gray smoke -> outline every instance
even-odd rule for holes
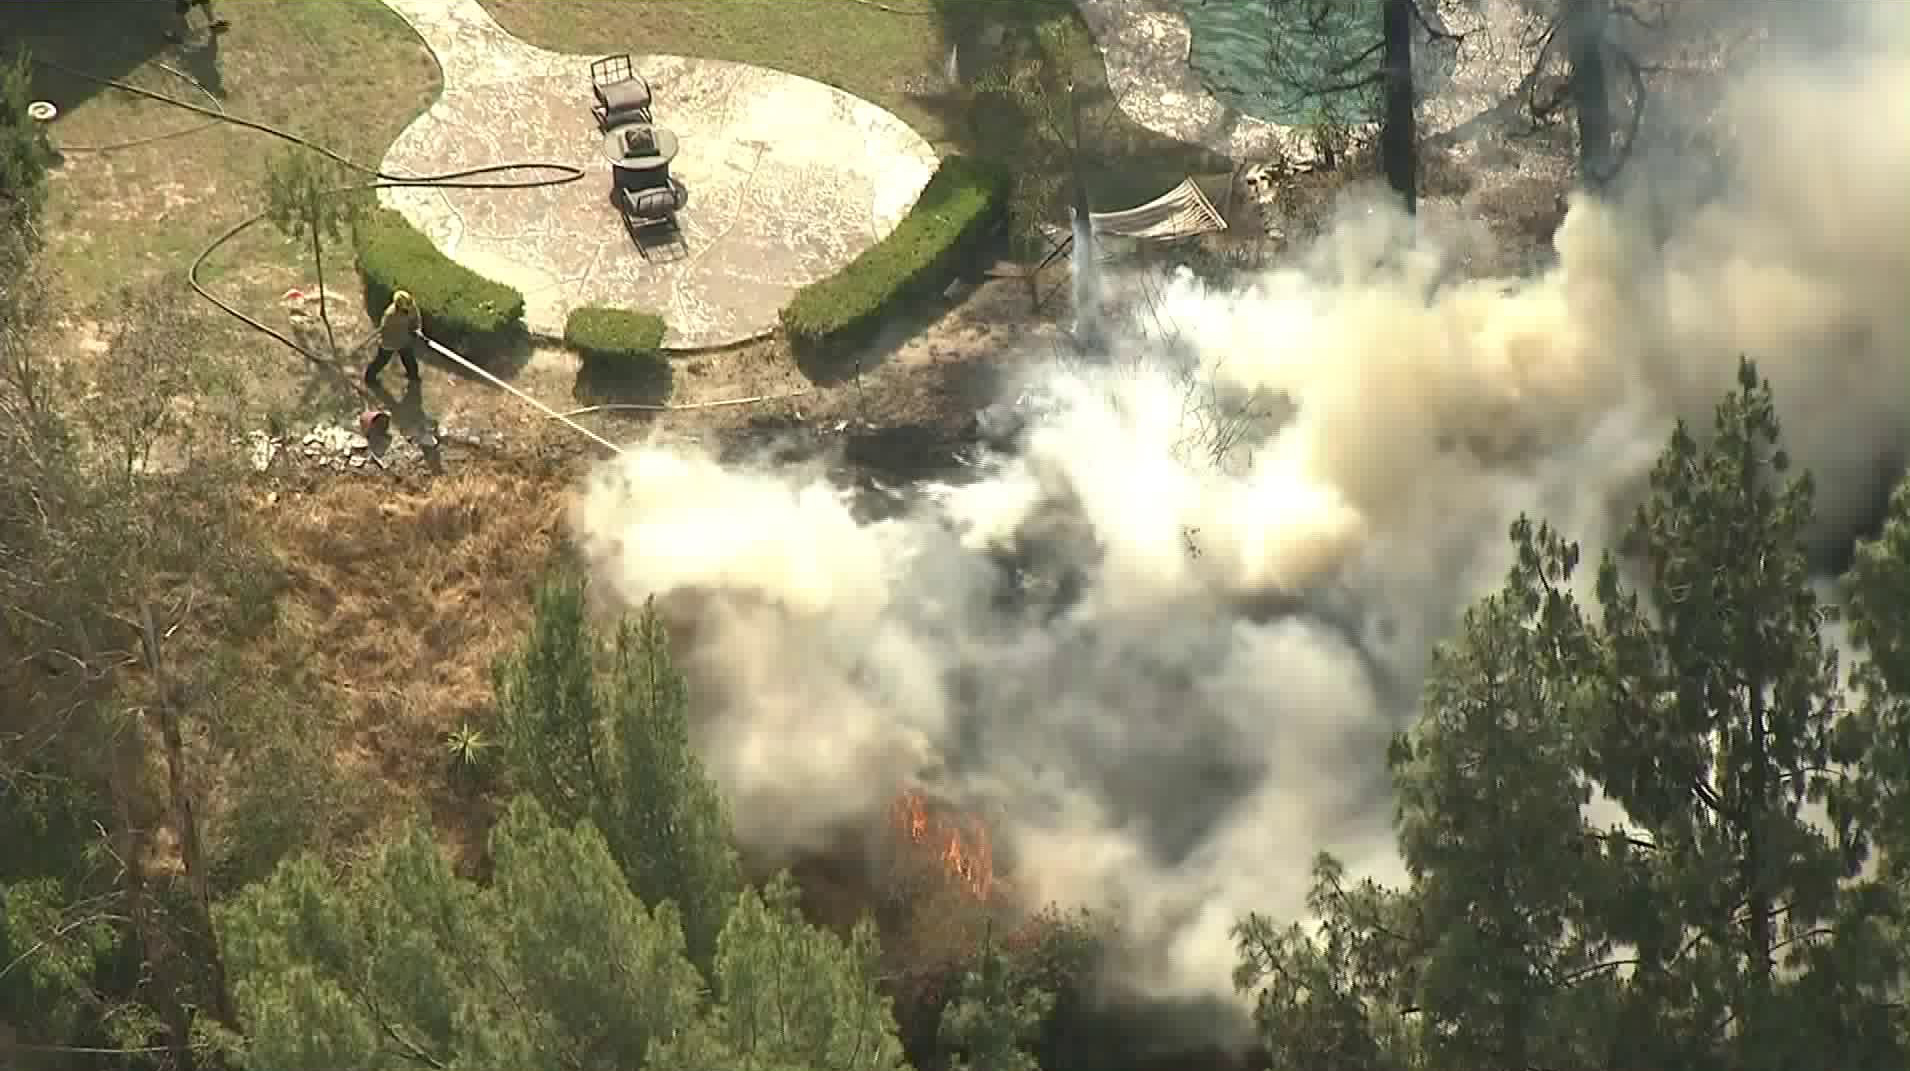
[[[1507,523],[1521,510],[1547,517],[1596,552],[1609,545],[1676,417],[1705,423],[1745,353],[1774,381],[1792,454],[1818,475],[1826,538],[1846,538],[1876,501],[1889,460],[1901,457],[1910,393],[1910,75],[1901,5],[1871,3],[1892,21],[1865,56],[1762,72],[1737,88],[1722,118],[1732,161],[1702,202],[1575,202],[1556,240],[1557,264],[1538,278],[1455,281],[1440,237],[1389,210],[1354,205],[1314,250],[1240,288],[1220,291],[1179,276],[1162,293],[1164,317],[1200,365],[1195,382],[1285,396],[1295,410],[1217,463],[1188,418],[1189,382],[1151,332],[1131,332],[1113,363],[1050,369],[1038,385],[1052,401],[1014,455],[884,521],[860,521],[848,496],[810,471],[728,466],[682,448],[642,447],[597,473],[577,510],[574,527],[602,585],[633,604],[650,595],[697,601],[697,626],[682,655],[699,699],[705,755],[733,801],[740,835],[759,848],[801,849],[841,823],[875,820],[900,789],[924,782],[993,816],[1014,884],[1031,902],[1090,903],[1123,922],[1128,985],[1158,998],[1226,995],[1235,959],[1228,928],[1248,910],[1298,916],[1313,852],[1335,850],[1355,872],[1396,877],[1382,741],[1410,719],[1428,651],[1504,573]]]

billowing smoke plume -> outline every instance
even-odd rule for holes
[[[1160,997],[1227,993],[1234,959],[1228,927],[1250,909],[1297,916],[1312,854],[1325,848],[1382,877],[1395,871],[1382,741],[1410,718],[1428,651],[1504,573],[1507,524],[1519,510],[1547,517],[1596,552],[1610,543],[1676,417],[1705,423],[1745,353],[1774,381],[1792,453],[1817,474],[1827,534],[1848,539],[1901,454],[1910,388],[1910,63],[1899,53],[1756,77],[1726,109],[1732,161],[1697,201],[1574,205],[1556,240],[1556,266],[1531,280],[1455,280],[1438,241],[1390,211],[1353,210],[1315,250],[1239,289],[1222,292],[1181,277],[1166,287],[1163,311],[1208,381],[1287,398],[1292,414],[1247,428],[1228,465],[1213,463],[1214,428],[1189,420],[1187,378],[1142,331],[1112,363],[1054,370],[1042,387],[1053,402],[1012,457],[888,520],[861,522],[844,495],[810,472],[726,467],[695,453],[644,447],[601,471],[578,509],[577,530],[602,584],[633,603],[650,594],[699,599],[698,628],[682,655],[705,709],[705,753],[733,800],[740,834],[757,846],[805,846],[839,823],[869,820],[918,777],[996,818],[999,854],[1031,901],[1096,904],[1124,923],[1132,986]]]

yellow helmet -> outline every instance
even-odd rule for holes
[[[413,297],[408,291],[400,289],[395,291],[392,296],[392,305],[403,311],[412,311],[415,307],[415,301]]]

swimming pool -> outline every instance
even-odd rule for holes
[[[1200,80],[1222,101],[1244,114],[1284,126],[1306,126],[1325,121],[1359,123],[1376,116],[1379,99],[1378,86],[1324,97],[1306,92],[1306,85],[1351,81],[1379,70],[1380,56],[1376,53],[1350,69],[1340,69],[1378,40],[1383,0],[1187,0],[1179,1],[1192,33],[1190,63]],[[1428,65],[1445,68],[1447,57],[1415,47],[1415,79],[1423,89],[1450,71],[1428,69]],[[1271,59],[1281,60],[1277,76]]]

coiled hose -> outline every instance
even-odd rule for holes
[[[329,148],[280,128],[121,81],[93,74],[36,57],[31,62],[64,75],[146,98],[207,117],[212,122],[223,122],[262,133],[319,154],[356,173],[370,177],[373,181],[324,191],[327,196],[389,188],[498,189],[528,189],[561,185],[581,180],[586,173],[576,166],[547,162],[513,162],[433,175],[414,176],[396,175],[351,160]],[[206,260],[229,241],[268,218],[263,211],[234,225],[199,253],[188,268],[187,281],[195,293],[242,323],[271,337],[318,364],[325,360],[294,339],[216,296],[202,284],[198,276]],[[514,172],[545,172],[546,176],[511,179],[484,178]],[[164,67],[169,72],[206,91],[185,74]]]
[[[212,93],[186,73],[160,63],[160,69],[191,84],[212,102],[212,108],[36,57],[31,62],[64,75],[163,103],[206,117],[207,123],[114,145],[61,147],[72,152],[107,152],[194,133],[224,122],[271,136],[320,154],[374,181],[325,191],[325,197],[388,188],[493,189],[527,189],[563,185],[583,179],[585,172],[576,166],[549,162],[512,162],[435,175],[399,176],[349,160],[335,151],[280,128],[227,113]],[[781,401],[807,395],[807,388],[789,392],[684,405],[623,405],[592,407],[572,413],[561,413],[433,340],[424,340],[434,351],[616,454],[623,449],[572,420],[573,416],[600,409],[625,409],[655,412],[669,412]],[[247,326],[274,339],[313,362],[323,365],[327,361],[297,341],[211,293],[198,278],[206,259],[231,240],[268,217],[261,212],[231,227],[196,255],[187,273],[188,284],[197,295]],[[546,177],[514,179],[483,179],[487,176],[526,171],[547,173]]]

